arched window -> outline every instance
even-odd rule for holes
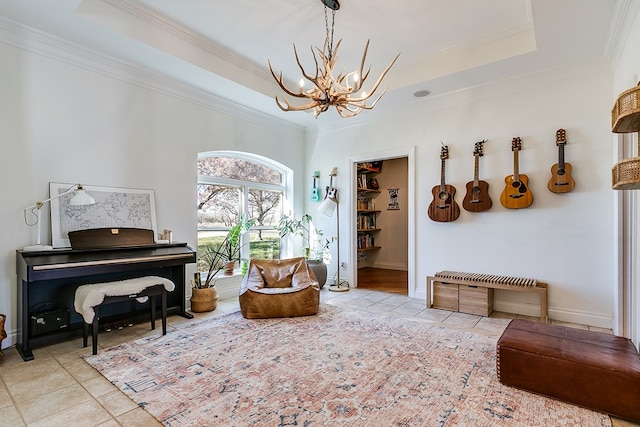
[[[281,218],[284,204],[287,199],[292,180],[292,171],[281,164],[260,156],[238,152],[218,151],[199,154],[197,167],[198,179],[197,191],[198,203],[197,209],[198,223],[198,271],[206,271],[205,265],[201,263],[202,257],[208,246],[223,239],[230,228],[240,220],[243,214],[249,219],[254,219],[255,223],[250,232],[245,235],[242,243],[241,258],[276,259],[280,257],[280,239],[276,227]]]

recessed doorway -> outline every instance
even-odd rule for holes
[[[372,158],[354,163],[356,180],[354,184],[355,204],[354,202],[355,233],[356,287],[366,289],[372,289],[406,295],[411,294],[409,285],[410,255],[409,223],[410,203],[409,157],[402,156],[390,158]]]

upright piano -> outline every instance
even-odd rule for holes
[[[61,340],[80,333],[83,322],[82,318],[73,308],[75,290],[79,285],[114,281],[150,275],[160,276],[172,280],[176,286],[174,291],[168,294],[167,306],[169,314],[176,314],[189,318],[194,316],[186,312],[185,281],[185,265],[196,261],[196,252],[185,243],[145,245],[138,247],[116,247],[97,249],[57,249],[46,251],[33,252],[18,250],[16,258],[17,268],[18,332],[17,349],[24,361],[33,360],[33,348]],[[65,311],[69,309],[69,323],[61,329],[40,334],[36,334],[32,325],[32,316],[44,307],[54,308]],[[149,312],[134,301],[121,304],[114,304],[110,311],[100,311],[106,318],[126,317]]]

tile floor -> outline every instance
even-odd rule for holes
[[[80,356],[90,353],[90,347],[82,349],[81,338],[34,350],[35,361],[23,362],[15,348],[5,349],[5,360],[0,369],[0,426],[53,426],[78,427],[101,426],[149,427],[161,425],[86,363]],[[358,310],[376,312],[398,317],[409,317],[417,321],[436,323],[455,329],[463,329],[490,336],[498,337],[510,319],[516,316],[495,312],[490,318],[435,309],[426,309],[424,301],[400,295],[360,289],[355,289],[341,293],[329,292],[325,287],[320,294],[322,303]],[[143,336],[155,334],[159,331],[150,331],[147,322],[138,325],[100,334],[99,347],[105,348]],[[216,310],[210,313],[197,314],[193,321],[172,315],[168,320],[168,330],[179,324],[232,313],[239,310],[238,300],[234,299],[220,301]],[[638,425],[613,418],[613,427],[625,427]],[[578,328],[593,329],[582,325],[570,325]]]

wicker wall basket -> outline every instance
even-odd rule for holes
[[[631,158],[622,160],[615,165],[612,169],[612,186],[614,190],[623,190],[640,189],[640,157]]]
[[[628,133],[640,131],[640,83],[638,86],[623,92],[619,95],[612,110],[612,132],[617,133]]]

